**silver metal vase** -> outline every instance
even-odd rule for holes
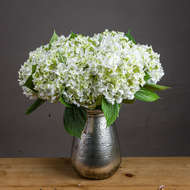
[[[121,161],[119,139],[117,134],[117,130],[115,125],[107,127],[106,124],[106,118],[101,110],[87,110],[87,119],[85,127],[80,138],[73,137],[73,142],[71,156],[72,164],[77,173],[81,176],[86,178],[95,179],[103,179],[107,178],[111,176],[116,172],[120,165]]]

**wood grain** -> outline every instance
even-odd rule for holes
[[[165,185],[165,190],[190,190],[190,157],[180,157],[154,158],[150,157],[148,158],[123,158],[121,166],[116,174],[111,178],[104,180],[91,180],[80,178],[73,170],[71,164],[70,159],[66,158],[0,158],[0,190],[109,190],[158,190],[160,185]]]

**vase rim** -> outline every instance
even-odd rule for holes
[[[87,109],[87,114],[90,115],[104,115],[103,111],[99,109],[95,109],[93,110]]]

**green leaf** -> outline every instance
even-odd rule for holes
[[[135,99],[130,100],[128,99],[124,99],[122,103],[129,104],[131,104],[135,102]]]
[[[144,89],[145,88],[149,90],[150,90],[154,91],[159,90],[157,91],[169,89],[171,87],[160,85],[149,83],[148,83],[144,85]]]
[[[54,32],[51,38],[49,43],[52,44],[53,42],[58,40],[58,36],[55,31],[54,29]]]
[[[107,121],[107,126],[110,126],[117,118],[119,116],[120,104],[115,103],[113,106],[110,102],[109,104],[105,98],[102,98],[102,103],[101,107],[103,112],[104,112],[104,115]]]
[[[34,89],[33,78],[32,76],[33,74],[36,70],[37,65],[32,65],[32,74],[29,76],[24,85],[25,86],[35,92],[38,92]]]
[[[152,77],[145,71],[145,73],[144,80],[147,81]]]
[[[73,105],[69,104],[66,102],[65,101],[62,95],[59,99],[59,101],[63,104],[64,104],[65,107],[67,107],[71,108],[72,106]]]
[[[139,100],[147,102],[151,102],[155,101],[159,99],[159,96],[155,93],[144,88],[141,88],[140,90],[135,93],[135,98]]]
[[[131,32],[132,31],[128,30],[128,33],[125,34],[129,39],[130,40],[135,44],[136,44],[136,42],[132,35],[131,36]]]
[[[28,115],[29,114],[35,110],[46,101],[44,100],[43,100],[39,98],[27,109],[26,114]]]
[[[85,109],[80,107],[74,106],[73,106],[70,108],[66,107],[64,113],[64,127],[65,129],[70,135],[75,136],[79,138],[81,137],[81,134],[85,126],[86,121],[87,117],[87,114]]]
[[[73,33],[74,32],[71,32],[69,40],[74,38],[77,37],[77,34]]]
[[[36,70],[37,65],[32,65],[32,75]]]
[[[50,40],[49,44],[49,48],[50,50],[53,42],[58,40],[58,36],[55,31],[54,29],[54,32]]]

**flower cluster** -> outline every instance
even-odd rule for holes
[[[96,103],[99,97],[104,96],[107,101],[112,104],[121,102],[126,99],[130,100],[134,98],[135,93],[146,84],[145,76],[148,75],[150,82],[156,84],[164,74],[158,54],[154,52],[151,46],[137,44],[133,43],[123,32],[110,31],[106,30],[102,33],[95,34],[91,37],[79,34],[75,35],[71,34],[67,37],[63,36],[58,37],[54,42],[38,48],[34,51],[30,52],[28,60],[21,67],[19,73],[19,83],[22,87],[25,95],[30,98],[36,98],[36,97],[53,102],[57,102],[62,95],[65,101],[70,104],[74,104],[80,106],[88,107]],[[24,85],[30,76],[32,76],[32,81],[34,86],[34,90],[29,89]]]

